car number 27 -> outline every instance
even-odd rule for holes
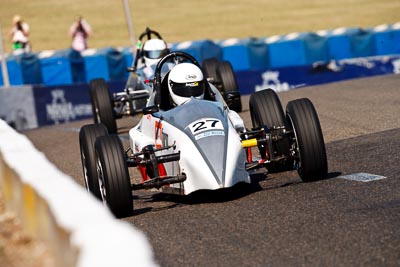
[[[193,135],[196,135],[203,132],[213,130],[224,130],[223,125],[221,121],[217,119],[213,118],[203,118],[192,123],[188,126]]]

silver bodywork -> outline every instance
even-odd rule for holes
[[[241,140],[229,116],[230,112],[223,101],[221,96],[217,90],[213,88],[217,95],[217,101],[198,100],[193,98],[182,105],[167,111],[160,111],[153,114],[144,115],[138,125],[130,130],[129,134],[131,146],[134,152],[140,152],[146,145],[154,145],[159,148],[175,144],[175,147],[156,153],[163,154],[180,152],[181,156],[178,162],[164,163],[167,175],[185,174],[187,178],[183,183],[172,184],[162,189],[170,191],[176,191],[181,194],[189,194],[194,191],[206,189],[214,189],[230,187],[240,182],[250,183],[249,175],[245,168],[246,156],[241,144]]]

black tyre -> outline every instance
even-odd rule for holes
[[[217,77],[221,84],[223,89],[221,93],[223,93],[225,99],[230,109],[240,112],[242,111],[242,107],[241,98],[236,79],[232,66],[229,61],[218,62],[216,73]]]
[[[124,153],[123,145],[117,135],[109,135],[97,139],[95,146],[97,161],[97,170],[99,178],[101,196],[104,204],[108,206],[115,216],[119,218],[128,216],[132,213],[133,207],[133,203],[131,187],[128,169]]]
[[[89,85],[90,89],[90,96],[92,105],[93,115],[95,123],[100,123],[104,124],[107,128],[109,133],[117,133],[117,127],[115,118],[111,99],[108,87],[104,79],[97,79],[91,80]]]
[[[95,142],[98,137],[108,135],[106,127],[102,124],[93,124],[89,125],[86,125],[82,127],[79,134],[79,138],[81,157],[82,164],[85,184],[86,189],[90,192],[97,198],[101,200],[101,195],[99,187],[99,184],[96,167],[95,148]]]
[[[222,84],[225,92],[233,91],[237,91],[238,89],[237,83],[236,80],[231,64],[227,61],[222,61],[224,62],[219,62],[217,66],[216,72],[218,79]]]
[[[283,109],[280,101],[276,93],[271,89],[267,89],[253,93],[250,97],[249,104],[250,113],[253,127],[256,128],[266,126],[271,129],[273,126],[277,126],[277,127],[285,125],[285,117]]]
[[[213,78],[215,82],[219,82],[217,80],[217,71],[216,73],[218,63],[218,59],[216,58],[209,58],[204,60],[203,59],[202,66],[203,72],[206,77],[209,78]]]
[[[260,91],[254,93],[250,96],[249,105],[250,112],[253,128],[258,128],[266,126],[268,129],[285,126],[285,115],[279,98],[275,91],[271,89],[268,89]],[[271,162],[268,166],[268,172],[279,172],[293,169],[293,160],[288,157],[290,150],[290,140],[286,138],[278,141],[274,141],[272,146],[269,152],[271,157],[279,157],[283,159],[279,162]],[[265,153],[266,148],[262,147],[259,147],[260,154]]]
[[[298,164],[298,172],[302,180],[306,182],[313,181],[326,178],[328,170],[325,145],[321,128],[317,113],[311,101],[306,98],[305,98],[292,101],[287,104],[286,113],[288,127],[292,128],[294,132],[294,141],[292,145],[295,153],[296,160]]]

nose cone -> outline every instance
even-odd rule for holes
[[[197,140],[199,151],[202,154],[220,187],[220,188],[233,186],[235,184],[239,182],[250,182],[249,176],[245,168],[246,157],[239,138],[236,133],[231,127],[227,127],[225,130],[216,131],[206,134],[211,136],[208,136]]]
[[[207,163],[212,171],[218,183],[223,187],[224,185],[225,170],[226,156],[226,140],[225,136],[224,131],[220,131],[212,134],[219,134],[198,140],[199,150],[204,156],[203,158],[207,161]]]

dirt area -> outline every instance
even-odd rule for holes
[[[51,267],[55,266],[54,261],[44,243],[37,240],[35,240],[23,233],[22,228],[17,217],[12,213],[5,210],[4,202],[1,193],[0,196],[0,267]]]

